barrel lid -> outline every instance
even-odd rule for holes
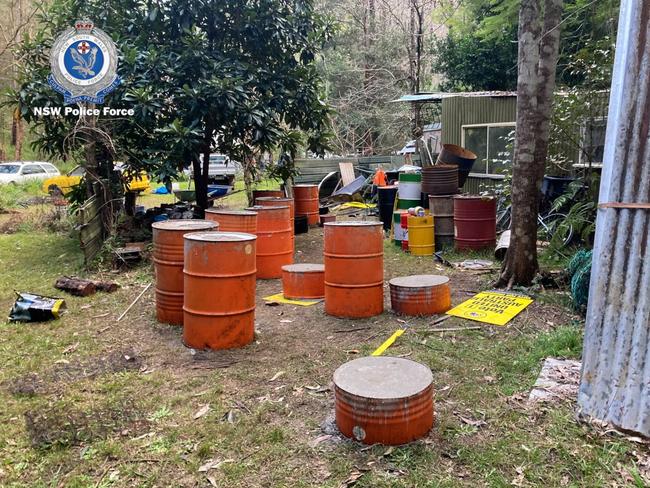
[[[396,185],[386,185],[388,186],[377,187],[377,190],[381,191],[384,190],[394,190],[398,188],[398,186]]]
[[[432,371],[427,367],[412,360],[387,356],[370,356],[356,359],[342,365],[334,372],[333,379],[335,386],[351,394],[362,397],[374,399],[395,399],[411,397],[420,393],[431,385],[433,378]]]
[[[453,199],[472,200],[476,200],[491,201],[495,199],[495,197],[491,195],[468,195],[465,194],[461,195],[454,195]]]
[[[291,272],[308,273],[312,273],[324,272],[324,264],[304,263],[300,263],[298,264],[294,264],[281,266],[283,271]]]
[[[204,212],[212,214],[231,215],[248,216],[252,216],[256,215],[256,212],[245,210],[239,210],[219,209],[208,209]]]
[[[409,276],[397,277],[390,280],[389,284],[393,286],[412,288],[429,287],[442,285],[448,283],[450,279],[446,276],[438,275],[413,275]]]
[[[216,232],[194,232],[184,235],[184,239],[193,241],[212,242],[233,242],[250,241],[258,239],[255,235],[246,233],[230,232]]]
[[[324,226],[331,226],[352,227],[375,226],[381,226],[384,224],[379,221],[339,221],[335,222],[328,222],[324,223]]]
[[[286,197],[279,197],[268,196],[264,197],[258,197],[254,200],[269,201],[284,201],[291,202],[295,199]]]
[[[248,207],[244,210],[256,212],[265,211],[276,211],[280,209],[287,209],[291,210],[289,206],[262,206],[256,205],[252,207]]]
[[[219,225],[215,222],[199,219],[170,219],[164,221],[152,223],[152,228],[160,230],[176,230],[181,231],[204,230],[213,229]]]
[[[430,199],[453,199],[456,195],[457,194],[438,195],[429,194],[428,197]]]
[[[313,184],[296,184],[292,186],[295,188],[296,187],[316,187],[319,185]]]

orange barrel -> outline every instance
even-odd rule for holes
[[[324,224],[325,303],[325,313],[335,316],[355,318],[368,317],[380,314],[383,310],[383,230],[381,222],[361,221],[344,221]]]
[[[319,194],[317,185],[307,184],[293,185],[293,191],[295,202],[295,209],[296,215],[307,215],[308,219],[308,224],[312,226],[319,224]]]
[[[241,210],[215,209],[206,209],[205,214],[205,219],[219,223],[219,231],[226,232],[239,232],[255,234],[257,230],[257,214],[251,211]]]
[[[153,239],[153,256],[155,275],[156,317],[159,322],[183,326],[183,237],[185,233],[206,230],[215,230],[219,229],[219,224],[205,220],[190,220],[175,219],[152,223]]]
[[[287,265],[282,267],[282,274],[283,294],[286,299],[302,298],[323,298],[325,294],[324,289],[324,266],[321,264],[308,264],[297,264]]]
[[[333,375],[335,399],[335,417],[337,426],[343,435],[366,444],[401,445],[418,439],[426,435],[433,425],[434,419],[433,386],[431,369],[421,364],[407,359],[385,356],[370,356],[353,360],[340,366]]]
[[[293,237],[295,234],[294,225],[295,211],[294,198],[278,197],[260,197],[255,200],[256,205],[263,206],[269,206],[273,207],[282,206],[289,206],[290,208],[291,221],[292,239],[292,250],[296,251],[295,250],[295,240]]]
[[[460,250],[465,249],[473,249],[494,248],[496,244],[496,198],[489,196],[463,196],[454,196],[455,248]]]
[[[416,275],[393,278],[389,281],[391,301],[391,306],[394,311],[406,315],[430,315],[443,313],[451,309],[451,295],[448,277],[436,275]]]
[[[320,215],[320,224],[318,224],[322,227],[325,223],[332,222],[336,222],[337,218],[338,217],[334,214],[323,214],[325,215]]]
[[[285,195],[284,191],[277,189],[279,190],[254,190],[252,191],[253,201],[256,201],[257,198],[262,197],[285,197]]]
[[[427,256],[433,255],[434,251],[434,223],[433,216],[427,215],[421,217],[412,215],[408,215],[408,247],[409,251],[412,255]]]
[[[254,206],[245,210],[257,212],[257,278],[265,279],[282,278],[282,266],[293,263],[293,231],[291,227],[290,210],[289,206],[273,207]]]
[[[197,232],[185,234],[184,243],[185,258],[183,271],[185,292],[183,311],[184,316],[183,340],[187,346],[196,349],[224,349],[242,347],[252,342],[254,335],[254,323],[256,292],[256,235],[243,233],[209,232]]]

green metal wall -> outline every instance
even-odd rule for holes
[[[442,143],[461,145],[461,125],[476,124],[486,124],[504,122],[516,122],[516,96],[500,97],[460,97],[448,97],[442,100],[442,113],[441,117],[442,127]]]

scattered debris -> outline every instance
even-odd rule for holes
[[[285,374],[285,371],[279,371],[268,381],[271,382],[272,382],[276,380]]]
[[[199,467],[198,472],[207,472],[212,469],[217,469],[222,465],[228,463],[232,463],[236,461],[232,459],[217,460],[219,459],[209,459],[208,461]]]
[[[268,296],[263,298],[268,306],[276,306],[280,304],[287,304],[305,306],[311,306],[323,301],[323,299],[286,299],[282,293],[279,293],[274,295]]]
[[[115,322],[119,322],[129,311],[141,298],[150,287],[151,287],[152,283],[149,283],[136,298],[127,308],[118,318]]]
[[[16,292],[17,298],[10,312],[9,320],[13,321],[32,322],[41,322],[59,318],[61,313],[66,307],[63,299],[54,297],[49,297],[28,293],[20,293]]]
[[[494,262],[487,260],[471,259],[473,260],[466,260],[459,263],[453,263],[455,267],[466,270],[487,270],[493,268]]]
[[[110,293],[116,291],[119,287],[118,283],[87,279],[76,277],[61,276],[57,279],[54,286],[56,288],[76,296],[88,296],[93,294],[97,291],[102,291]]]
[[[202,417],[208,413],[210,409],[210,404],[206,404],[198,410],[193,416],[193,419],[196,420]]]
[[[540,373],[529,395],[529,401],[534,402],[551,402],[555,403],[559,401],[574,400],[577,396],[580,379],[581,362],[576,360],[551,358],[545,358],[545,360]]]

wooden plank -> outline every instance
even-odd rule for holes
[[[355,175],[353,164],[349,162],[339,163],[339,167],[343,186],[346,186],[354,181]]]

